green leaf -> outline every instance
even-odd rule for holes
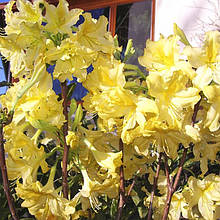
[[[76,111],[77,107],[77,103],[75,99],[73,99],[71,100],[70,109],[68,114],[68,118],[71,123],[71,118],[75,111]]]
[[[138,211],[140,218],[145,218],[148,212],[147,208],[145,207],[138,207]]]
[[[67,98],[69,100],[71,100],[71,97],[75,89],[76,85],[76,83],[71,83],[73,84],[68,85],[68,89]]]
[[[135,195],[131,197],[136,206],[138,205],[141,200],[138,195]]]
[[[47,131],[55,134],[60,131],[59,130],[56,126],[54,126],[47,122],[43,120],[36,120],[30,117],[29,120],[30,123],[33,127],[42,131]]]
[[[135,51],[134,47],[133,46],[133,40],[131,39],[129,39],[126,47],[125,54],[123,61],[124,62],[126,62],[130,57],[134,55]]]
[[[116,199],[112,199],[110,210],[110,215],[113,219],[114,217],[115,216],[116,216],[118,204],[118,201]]]
[[[80,122],[82,119],[83,115],[83,111],[81,105],[82,104],[79,104],[75,114],[75,118],[72,126],[72,131],[76,131],[75,130],[77,126]]]
[[[173,25],[173,28],[174,34],[178,35],[180,37],[180,41],[185,45],[187,46],[191,46],[185,34],[182,29],[181,30],[175,22]]]

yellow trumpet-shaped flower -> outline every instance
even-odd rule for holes
[[[16,191],[18,196],[24,200],[22,207],[28,208],[29,212],[37,218],[35,219],[41,220],[50,219],[54,219],[58,220],[59,219],[66,220],[70,219],[70,215],[75,213],[75,207],[79,199],[79,194],[76,195],[72,200],[68,200],[58,195],[59,190],[55,190],[53,185],[55,172],[57,167],[52,167],[49,178],[47,184],[43,186],[39,181],[34,182],[30,178],[27,183],[20,184],[22,183],[17,183]]]
[[[182,74],[187,76],[191,79],[195,74],[190,64],[180,58],[180,54],[179,47],[177,43],[180,38],[176,35],[172,35],[167,38],[167,39],[162,36],[161,37],[159,41],[154,42],[150,40],[147,40],[146,44],[146,48],[144,50],[144,55],[138,58],[140,64],[146,67],[146,68],[150,73],[151,75],[151,72],[156,72],[161,75],[164,79],[165,82],[169,81],[172,77],[175,71],[180,71],[181,69]]]
[[[189,207],[183,195],[181,194],[183,193],[174,193],[174,194],[171,201],[171,205],[169,213],[169,219],[171,220],[175,220],[179,218],[182,213],[182,215],[184,218],[188,218]]]
[[[10,36],[12,35],[5,37],[0,37],[0,51],[3,56],[9,61],[10,61],[11,66],[10,70],[13,74],[13,76],[19,76],[19,75],[25,68],[25,53],[21,46],[15,42],[14,37],[15,37],[14,35]]]
[[[78,28],[77,35],[77,40],[80,44],[89,48],[97,52],[101,51],[105,53],[112,54],[115,48],[113,38],[107,30],[107,26],[108,22],[107,18],[105,16],[101,16],[98,20],[92,18],[91,14],[87,13],[86,12],[83,16],[85,20]]]
[[[68,145],[73,149],[75,149],[77,146],[79,142],[79,137],[76,133],[72,131],[68,131],[68,135],[66,137],[66,141],[67,145]]]
[[[198,48],[186,47],[184,51],[184,52],[188,57],[189,61],[193,67],[197,68],[196,72],[197,74],[195,78],[193,80],[194,85],[201,89],[202,89],[206,86],[209,85],[212,80],[218,84],[220,84],[220,63],[219,65],[220,57],[220,32],[216,31],[211,31],[206,33],[206,36],[204,44],[202,48]]]
[[[87,81],[83,82],[83,86],[90,92],[93,93],[97,93],[101,90],[106,90],[118,86],[122,88],[123,88],[126,82],[125,77],[123,73],[124,64],[122,64],[118,62],[113,63],[113,68],[111,68],[107,65],[101,65],[101,62],[97,61],[94,65],[94,70],[88,75],[86,80]],[[104,60],[100,60],[105,63],[105,58]]]
[[[116,198],[118,195],[118,184],[119,178],[113,178],[110,176],[101,182],[99,182],[95,179],[90,178],[86,170],[84,168],[81,170],[83,177],[83,181],[84,181],[81,191],[80,189],[82,208],[83,210],[87,210],[90,206],[92,207],[94,211],[98,211],[100,208],[101,204],[98,199],[97,197],[100,195],[104,194],[108,195],[109,198]]]
[[[207,113],[207,117],[205,121],[205,127],[208,127],[212,132],[218,130],[220,126],[219,120],[220,116],[220,85],[215,85],[211,86],[207,86],[203,88],[203,91],[205,95],[208,99],[208,103],[210,103],[210,107]]]
[[[15,123],[19,123],[19,122],[24,119],[32,124],[32,120],[41,120],[45,121],[50,124],[54,125],[60,128],[65,120],[62,111],[62,103],[57,100],[57,96],[53,90],[47,87],[51,84],[51,79],[44,78],[46,80],[42,83],[35,84],[30,90],[19,99],[17,101],[15,108],[15,113],[13,119]],[[12,104],[16,102],[16,94],[20,92],[29,81],[21,80],[8,90],[6,95],[0,97],[0,101],[1,99],[2,106],[6,107],[11,110]]]
[[[60,46],[55,47],[55,46],[49,48],[45,55],[46,55],[46,59],[49,64],[52,61],[56,61],[56,65],[54,71],[53,76],[63,82],[64,81],[68,78],[68,79],[72,79],[72,75],[73,75],[78,78],[78,81],[83,81],[86,79],[87,73],[86,68],[87,68],[91,65],[92,61],[96,58],[96,54],[90,49],[84,46],[79,44],[75,37],[71,37],[66,39],[62,41]]]
[[[16,1],[10,1],[5,8],[5,14],[6,22],[7,26],[6,26],[5,30],[7,34],[11,34],[16,33],[14,34],[19,34],[22,32],[22,28],[19,26],[23,24],[21,23],[36,24],[41,25],[43,17],[42,16],[42,10],[39,5],[42,1],[41,0],[37,0],[32,3],[28,1],[22,0],[18,0]],[[12,9],[15,2],[17,7],[18,11],[13,13]]]
[[[72,33],[71,26],[72,26],[76,23],[83,11],[84,10],[79,9],[75,9],[69,10],[68,6],[69,6],[68,2],[65,0],[60,0],[56,8],[54,5],[50,4],[49,5],[46,1],[43,3],[46,9],[46,16],[45,14],[46,24],[45,29],[50,32],[55,33],[61,32],[62,33],[67,33],[71,34]]]
[[[165,121],[171,126],[177,127],[181,127],[184,116],[184,112],[186,112],[186,108],[188,110],[192,110],[195,104],[200,100],[199,89],[191,87],[186,88],[186,84],[188,79],[179,72],[175,72],[172,78],[169,82],[165,82],[163,77],[158,74],[153,74],[155,73],[150,74],[147,78],[147,82],[149,90],[149,94],[154,97],[159,110],[159,118],[161,121]]]
[[[197,179],[191,176],[188,181],[189,187],[183,192],[183,196],[184,196],[187,203],[189,204],[189,208],[191,209],[191,214],[193,218],[194,216],[194,210],[196,210],[195,206],[197,206],[200,216],[204,218],[205,220],[209,220],[218,219],[220,216],[216,216],[215,213],[216,209],[219,209],[220,193],[220,177],[213,174],[211,174],[207,176],[202,180]]]
[[[35,179],[35,175],[37,172],[39,167],[42,167],[41,168],[44,173],[48,171],[48,167],[45,158],[46,155],[43,147],[38,148],[34,143],[34,141],[29,137],[24,134],[21,126],[16,125],[12,122],[11,124],[7,126],[4,130],[6,141],[5,147],[5,151],[7,155],[6,161],[8,174],[10,180],[13,180],[17,178],[23,177],[23,176],[27,169],[31,169],[31,174]]]
[[[117,168],[121,166],[122,162],[121,160],[122,156],[122,152],[114,153],[111,152],[107,153],[99,151],[90,143],[88,139],[84,139],[84,142],[90,150],[91,150],[96,161],[101,167],[108,169],[110,173],[115,173]]]

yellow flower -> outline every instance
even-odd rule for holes
[[[146,68],[150,73],[151,75],[151,72],[157,72],[163,77],[165,82],[169,81],[172,77],[172,76],[176,70],[177,71],[181,70],[183,74],[191,78],[193,77],[195,73],[192,69],[190,64],[185,61],[180,59],[180,56],[179,47],[177,43],[179,41],[179,37],[176,35],[172,35],[165,39],[162,35],[159,41],[155,42],[151,41],[152,40],[147,40],[146,44],[146,48],[144,50],[144,55],[138,58],[140,64],[146,67]]]
[[[88,139],[84,139],[84,142],[88,148],[92,151],[94,158],[96,161],[100,166],[109,170],[109,173],[115,173],[117,168],[121,166],[122,162],[121,160],[122,156],[122,152],[112,153],[114,152],[107,152],[109,153],[99,151],[90,143]]]
[[[211,132],[207,129],[209,128],[201,128],[199,132],[200,137],[200,141],[195,142],[194,141],[195,145],[193,149],[193,153],[195,157],[194,160],[196,161],[200,161],[200,165],[201,171],[202,171],[201,176],[205,175],[208,170],[208,161],[216,161],[216,157],[217,153],[220,149],[220,136],[219,131],[213,132]]]
[[[101,204],[97,198],[99,195],[106,194],[111,198],[116,198],[118,195],[118,184],[119,178],[111,178],[111,176],[107,178],[101,182],[96,181],[98,180],[92,179],[90,178],[86,170],[84,169],[81,170],[82,173],[84,182],[81,190],[80,191],[81,197],[82,209],[85,210],[89,208],[90,206],[92,207],[94,211],[98,211],[100,208]]]
[[[68,131],[68,136],[67,134],[66,139],[67,145],[68,145],[73,149],[75,149],[77,146],[79,142],[79,137],[80,136],[76,135],[76,133],[72,131]]]
[[[87,81],[83,82],[83,86],[90,92],[93,93],[97,93],[101,90],[104,90],[116,87],[117,86],[123,88],[126,82],[125,77],[123,73],[124,64],[117,62],[112,63],[113,67],[111,69],[111,66],[104,64],[103,66],[103,62],[108,62],[108,59],[101,59],[101,62],[100,60],[95,63],[94,64],[94,70],[88,75],[86,80]],[[100,59],[100,56],[97,58]]]
[[[9,35],[11,36],[1,37],[0,38],[0,50],[2,55],[9,61],[10,61],[10,66],[11,66],[10,70],[15,77],[20,75],[18,74],[22,73],[20,72],[24,73],[23,71],[25,68],[25,53],[23,49],[21,47],[14,39],[15,36],[13,35]]]
[[[134,177],[135,174],[145,173],[146,169],[146,163],[150,163],[151,162],[150,158],[151,159],[149,155],[148,157],[146,156],[140,155],[135,149],[135,147],[131,144],[127,145],[124,145],[123,165],[124,167],[124,176],[126,180],[128,180]],[[146,146],[145,146],[146,148],[148,147]],[[142,140],[144,140],[143,138]]]
[[[42,1],[41,0],[37,0],[32,3],[28,1],[22,0],[17,0],[17,1],[10,1],[5,8],[5,14],[6,22],[7,26],[6,26],[5,30],[8,35],[11,34],[16,33],[14,34],[19,34],[23,31],[19,27],[24,23],[41,25],[42,21],[42,10],[39,6],[39,5]],[[12,9],[15,2],[16,2],[16,6],[18,10],[19,11],[13,13]]]
[[[205,127],[207,127],[213,132],[218,130],[220,126],[219,120],[220,116],[220,86],[216,85],[212,85],[214,86],[207,86],[203,88],[204,95],[208,98],[208,103],[210,103],[210,107],[207,113],[207,117],[204,123],[205,123]]]
[[[211,31],[206,33],[206,36],[204,44],[202,48],[198,48],[186,47],[184,52],[188,57],[189,61],[192,65],[193,67],[197,68],[196,72],[197,74],[195,78],[193,80],[194,85],[201,89],[202,89],[206,86],[209,85],[212,80],[218,84],[220,84],[220,66],[219,64],[220,58],[219,54],[220,50],[220,33],[217,31]]]
[[[87,72],[86,68],[88,68],[94,59],[95,59],[96,55],[92,50],[81,45],[76,41],[75,37],[71,37],[66,39],[62,41],[61,45],[56,47],[54,46],[49,48],[49,49],[45,54],[47,63],[50,63],[52,61],[56,61],[56,65],[53,74],[54,78],[56,78],[63,82],[63,80],[64,82],[67,78],[71,80],[73,75],[78,78],[78,81],[82,81],[86,80]]]
[[[59,190],[55,190],[53,185],[55,172],[57,167],[52,167],[49,178],[47,184],[43,186],[39,181],[33,182],[30,178],[28,182],[22,184],[18,182],[17,184],[16,191],[17,195],[24,200],[22,207],[28,208],[29,212],[33,215],[39,220],[52,219],[59,219],[66,220],[70,219],[70,215],[75,213],[75,207],[79,199],[79,194],[77,194],[72,200],[68,200],[58,195]]]
[[[163,77],[156,73],[151,73],[147,78],[147,82],[149,90],[149,94],[154,97],[159,110],[159,120],[166,121],[172,128],[172,126],[181,128],[184,116],[186,110],[193,110],[194,106],[200,99],[199,90],[196,88],[190,87],[186,88],[186,84],[188,79],[179,72],[175,72],[172,78],[169,82],[165,82]]]
[[[172,198],[171,203],[169,214],[169,218],[170,220],[174,220],[179,219],[181,214],[184,218],[188,218],[189,217],[188,214],[189,209],[188,204],[187,204],[185,199],[182,194],[183,193],[174,193]]]
[[[193,218],[194,213],[193,213],[195,205],[196,206],[198,206],[198,210],[202,217],[206,220],[214,220],[214,214],[216,209],[219,208],[220,194],[220,177],[213,174],[211,174],[207,176],[202,180],[197,179],[191,176],[188,181],[189,186],[190,187],[186,189],[188,190],[183,192],[186,202],[188,202],[191,210],[191,214]],[[220,216],[215,216],[219,219]]]
[[[190,142],[193,140],[187,135],[185,135],[183,131],[175,127],[170,126],[169,127],[165,121],[162,122],[157,120],[156,118],[151,118],[153,119],[148,120],[143,130],[141,131],[146,138],[148,142],[149,143],[145,145],[147,146],[151,145],[156,148],[157,152],[165,152],[170,158],[174,159],[178,156],[177,154],[177,150],[178,148],[180,143],[182,143],[184,147],[188,147]]]
[[[14,125],[16,124],[12,123],[11,124],[5,127],[4,129],[5,139],[6,137],[5,151],[7,155],[6,161],[8,174],[10,180],[14,180],[14,179],[22,177],[23,179],[24,174],[27,170],[31,170],[31,174],[35,179],[35,176],[38,170],[39,166],[41,166],[41,168],[44,173],[48,171],[48,167],[46,162],[45,159],[45,155],[44,148],[42,147],[38,148],[34,143],[34,141],[23,133],[22,126]]]
[[[69,6],[68,2],[65,0],[60,0],[56,8],[53,4],[48,4],[46,1],[43,3],[46,9],[46,16],[45,14],[46,23],[47,23],[45,27],[46,30],[53,33],[59,33],[57,32],[72,34],[71,26],[73,26],[77,21],[80,15],[82,14],[83,10],[79,9],[73,9],[69,11],[68,5]]]
[[[89,48],[97,52],[101,52],[105,53],[112,54],[115,48],[113,38],[109,32],[107,32],[107,26],[108,22],[106,17],[104,16],[100,16],[98,20],[92,18],[91,14],[86,12],[83,16],[85,20],[78,28],[77,35],[77,40],[80,44]]]
[[[64,116],[62,112],[62,102],[57,101],[57,96],[52,89],[48,89],[48,83],[50,88],[51,81],[51,77],[50,79],[45,78],[45,81],[36,84],[20,99],[15,107],[15,113],[13,119],[14,123],[18,123],[22,120],[25,119],[31,123],[32,123],[32,120],[42,120],[47,122],[60,128],[65,121]],[[23,89],[24,85],[29,81],[21,80],[12,87],[7,91],[6,95],[1,96],[1,100],[2,106],[6,107],[11,110],[12,106],[12,103],[14,103],[16,98],[15,94],[19,93],[19,91]]]

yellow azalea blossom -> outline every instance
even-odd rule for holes
[[[212,80],[216,83],[220,85],[220,67],[219,63],[220,59],[220,32],[216,31],[211,31],[206,33],[205,41],[203,46],[202,48],[198,48],[186,47],[184,51],[184,52],[188,57],[189,61],[192,65],[193,67],[197,68],[196,72],[197,74],[195,78],[193,80],[194,85],[201,89],[210,84]]]
[[[37,172],[40,165],[44,173],[48,171],[48,167],[45,158],[46,155],[43,147],[38,148],[31,139],[31,138],[26,136],[23,132],[21,126],[18,126],[13,123],[9,124],[4,130],[6,141],[5,147],[5,151],[7,155],[6,162],[8,174],[10,180],[13,180],[17,178],[23,177],[23,176],[27,169],[31,169],[31,175],[34,176]]]
[[[94,179],[94,180],[90,178],[86,170],[85,169],[81,169],[81,170],[83,177],[84,182],[81,190],[80,191],[82,207],[83,210],[87,210],[90,206],[92,207],[94,211],[98,211],[100,208],[101,204],[98,199],[97,197],[100,195],[105,194],[107,194],[109,198],[116,198],[118,195],[118,185],[119,177],[117,178],[113,178],[109,177],[102,181],[101,183]]]
[[[188,204],[187,204],[185,199],[182,194],[182,193],[175,192],[173,195],[171,202],[171,204],[169,214],[169,219],[172,220],[176,220],[180,218],[181,215],[181,213],[184,218],[188,218],[189,217],[188,214],[189,209]]]
[[[17,0],[17,1],[10,1],[5,8],[5,14],[6,22],[7,26],[6,26],[5,30],[8,35],[11,34],[19,34],[22,32],[22,28],[19,27],[24,23],[41,25],[43,17],[42,16],[42,10],[39,5],[42,1],[41,0],[37,0],[32,3],[28,1],[22,0]],[[19,11],[13,13],[12,9],[15,2],[16,2],[16,6],[18,10]]]
[[[147,116],[151,117],[156,115],[158,111],[157,107],[154,101],[147,98],[141,96],[137,96],[128,90],[122,89],[119,87],[114,87],[104,91],[99,94],[93,96],[87,95],[84,99],[84,105],[88,110],[98,112],[98,115],[104,120],[110,120],[115,118],[119,119],[120,117],[124,117],[123,122],[123,126],[121,136],[124,142],[128,144],[133,140],[127,135],[127,131],[134,129],[137,124],[143,128]]]
[[[211,174],[207,176],[202,180],[197,179],[191,176],[188,181],[189,187],[183,192],[183,196],[184,196],[186,201],[189,205],[190,210],[191,208],[191,214],[193,218],[194,212],[193,214],[194,208],[194,207],[198,206],[198,210],[202,217],[206,220],[214,220],[214,214],[216,209],[219,208],[220,194],[220,177],[213,174]],[[215,216],[219,219],[220,216]]]
[[[157,219],[162,219],[163,216],[163,212],[166,201],[166,196],[160,196],[162,197],[156,196],[154,196],[153,205],[153,213],[152,218],[156,220]],[[147,195],[149,195],[144,198],[144,205],[148,208],[149,208],[150,200],[151,197],[146,189],[143,186],[142,191],[144,191]]]
[[[165,82],[163,77],[156,73],[150,74],[147,78],[147,82],[150,95],[154,97],[159,110],[159,118],[161,121],[165,121],[171,126],[177,127],[181,128],[184,116],[186,109],[188,110],[193,109],[195,104],[200,100],[199,89],[191,87],[186,88],[186,84],[188,79],[179,72],[175,72],[172,78],[169,82]]]
[[[96,191],[97,185],[99,185],[99,184],[96,180],[92,181],[89,177],[85,169],[83,169],[81,170],[83,177],[84,183],[82,189],[80,191],[81,196],[86,198],[89,199],[90,204],[93,209],[95,210],[99,210],[101,205],[97,198],[98,195]],[[85,210],[89,207],[85,205],[83,201],[82,204],[82,209]]]
[[[54,189],[53,185],[55,172],[57,167],[52,167],[49,178],[47,184],[43,186],[39,181],[33,182],[30,178],[27,183],[20,184],[22,183],[17,182],[16,192],[19,197],[23,199],[22,207],[28,208],[29,212],[33,215],[39,220],[52,219],[59,219],[66,220],[70,219],[70,215],[75,213],[75,208],[79,199],[79,194],[77,194],[72,200],[68,200],[58,195],[59,190]]]
[[[126,82],[125,77],[123,73],[124,64],[123,64],[116,62],[114,64],[113,68],[109,68],[109,66],[107,65],[101,65],[101,63],[97,62],[99,63],[94,63],[94,69],[87,77],[86,81],[82,83],[84,84],[83,85],[89,92],[93,93],[97,93],[101,90],[104,90],[118,86],[121,86],[119,87],[123,88]],[[105,60],[102,61],[105,62]]]
[[[64,116],[62,112],[62,102],[57,101],[57,96],[53,90],[48,88],[48,84],[44,85],[44,83],[38,83],[33,86],[18,102],[15,108],[15,113],[13,119],[15,123],[19,123],[23,119],[25,119],[31,123],[32,119],[37,120],[42,120],[47,122],[60,128],[65,121]],[[14,94],[18,93],[19,89],[26,84],[26,81],[20,81],[8,90],[7,94],[1,97],[0,99],[3,106],[11,110],[11,102],[16,98]]]
[[[214,85],[212,86],[208,86],[204,87],[203,91],[205,96],[208,98],[207,102],[210,103],[210,107],[207,113],[207,117],[204,123],[205,123],[205,127],[207,127],[209,128],[211,132],[217,131],[219,129],[220,125],[219,121],[220,115],[220,85]]]
[[[79,142],[79,137],[76,133],[72,131],[68,131],[68,135],[66,137],[66,141],[67,145],[68,145],[73,149],[75,149],[77,146]]]
[[[211,133],[208,129],[208,128],[203,129],[201,128],[199,132],[200,134],[200,141],[195,142],[194,141],[195,145],[193,149],[193,153],[195,157],[194,160],[196,161],[200,161],[200,168],[202,172],[202,177],[208,170],[208,161],[216,161],[217,163],[217,159],[216,157],[217,153],[220,149],[220,133],[219,131],[213,132]]]
[[[140,131],[145,128],[145,124],[149,118],[154,117],[158,115],[158,109],[156,103],[152,100],[145,97],[140,96],[136,97],[135,97],[134,101],[136,104],[132,110],[125,115],[123,122],[123,126],[121,136],[123,142],[128,144],[132,142],[135,137],[139,137],[142,133],[135,132],[134,131],[132,135],[130,135],[130,131],[132,133],[133,130],[138,131],[137,127],[135,126],[140,126]]]
[[[124,152],[123,159],[124,173],[124,177],[127,181],[128,180],[134,177],[135,174],[141,174],[145,173],[146,169],[146,163],[150,163],[152,161],[148,158],[150,158],[150,156],[146,157],[147,156],[140,155],[136,152],[133,145],[131,144],[129,145],[124,145],[124,149],[123,154]]]
[[[159,173],[157,185],[157,187],[161,195],[166,195],[167,191],[167,179],[163,170],[160,170]],[[155,175],[156,175],[155,171],[154,171],[150,168],[151,169],[146,172],[149,172],[149,176],[148,178],[149,182],[153,185]]]
[[[182,71],[182,74],[187,76],[191,79],[195,74],[190,64],[185,61],[180,59],[179,45],[176,43],[180,40],[179,36],[175,35],[170,35],[167,39],[161,36],[160,40],[155,42],[151,41],[152,40],[147,40],[146,44],[146,48],[144,50],[144,55],[138,58],[140,64],[145,67],[151,73],[156,72],[161,75],[164,79],[165,82],[169,81],[172,77],[172,76],[175,71]]]
[[[24,51],[17,42],[15,42],[14,38],[15,36],[13,35],[9,35],[11,36],[4,37],[0,37],[0,51],[3,56],[9,61],[10,61],[11,66],[10,70],[15,77],[19,75],[22,72],[24,74],[23,70],[25,69],[25,53]]]
[[[190,136],[184,134],[184,132],[175,127],[169,126],[168,126],[166,122],[161,122],[154,118],[153,118],[149,120],[148,120],[143,130],[141,131],[143,135],[147,137],[148,144],[146,145],[148,146],[152,145],[156,148],[158,152],[165,152],[167,156],[168,156],[173,159],[174,159],[178,156],[177,153],[177,149],[179,148],[179,144],[182,143],[184,147],[188,147],[190,142],[193,140],[189,137]]]
[[[115,48],[114,46],[114,42],[113,38],[107,30],[107,26],[108,22],[106,17],[104,16],[100,16],[98,20],[92,18],[91,14],[87,13],[86,12],[83,16],[85,21],[80,25],[79,24],[78,30],[76,35],[77,37],[77,41],[83,46],[85,46],[97,52],[101,52],[105,53],[112,54]]]
[[[101,167],[108,169],[110,173],[115,173],[117,168],[121,166],[122,162],[121,160],[122,156],[122,152],[114,153],[111,152],[107,153],[99,151],[87,140],[89,139],[84,139],[84,142],[90,150],[91,150],[96,161]]]
[[[76,40],[74,37],[71,37],[66,39],[62,41],[61,45],[56,47],[50,47],[48,51],[46,53],[46,60],[49,64],[52,61],[56,61],[56,65],[53,74],[54,78],[58,79],[62,82],[66,80],[67,78],[72,80],[72,76],[78,77],[78,81],[82,81],[86,80],[87,72],[86,68],[87,68],[91,65],[92,61],[96,58],[96,54],[90,49],[80,45]]]
[[[71,26],[72,26],[76,23],[83,11],[84,10],[79,9],[75,9],[69,10],[68,6],[69,6],[68,2],[65,0],[60,0],[56,8],[53,4],[48,4],[45,0],[44,3],[43,3],[46,9],[46,16],[45,14],[46,23],[45,30],[46,30],[53,33],[59,33],[57,32],[72,34]]]

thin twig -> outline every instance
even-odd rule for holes
[[[201,98],[198,102],[198,104],[197,102],[194,106],[194,111],[192,117],[192,125],[194,128],[195,122],[196,124],[196,119],[198,112],[200,109],[200,104],[202,99]]]
[[[163,214],[162,220],[167,220],[169,211],[172,198],[173,195],[176,190],[178,184],[180,179],[181,173],[182,172],[184,163],[186,159],[187,153],[188,148],[184,148],[183,156],[182,157],[180,162],[178,171],[175,177],[174,183],[173,181],[170,181],[169,172],[168,170],[167,157],[168,156],[164,155],[165,157],[165,171],[167,179],[167,187],[168,189],[166,202]]]
[[[119,151],[122,151],[122,165],[120,167],[120,178],[119,195],[119,201],[118,210],[116,218],[116,220],[120,220],[122,215],[123,208],[125,203],[126,198],[125,197],[125,186],[124,182],[125,182],[124,176],[123,159],[123,154],[124,152],[123,147],[123,143],[121,139],[119,141]]]
[[[130,196],[132,190],[135,184],[136,180],[136,176],[135,176],[129,189],[127,195],[127,197]]]
[[[159,155],[157,167],[156,174],[154,178],[153,188],[151,194],[150,203],[148,213],[147,220],[151,220],[152,219],[153,209],[153,201],[155,193],[157,186],[157,185],[159,174],[161,164],[161,160],[162,154],[161,152]]]
[[[19,219],[16,213],[16,211],[13,198],[10,191],[9,184],[8,176],[7,171],[5,159],[4,142],[3,129],[3,125],[0,125],[0,164],[2,176],[3,182],[4,192],[5,192],[9,207],[12,217],[14,220],[18,220]]]
[[[62,186],[63,194],[64,198],[68,199],[68,189],[67,172],[67,167],[68,159],[69,147],[66,142],[66,137],[68,133],[68,104],[67,95],[68,89],[66,84],[66,80],[65,82],[61,83],[62,96],[63,100],[63,113],[65,117],[66,122],[64,123],[63,128],[64,144],[64,148],[62,164]]]

